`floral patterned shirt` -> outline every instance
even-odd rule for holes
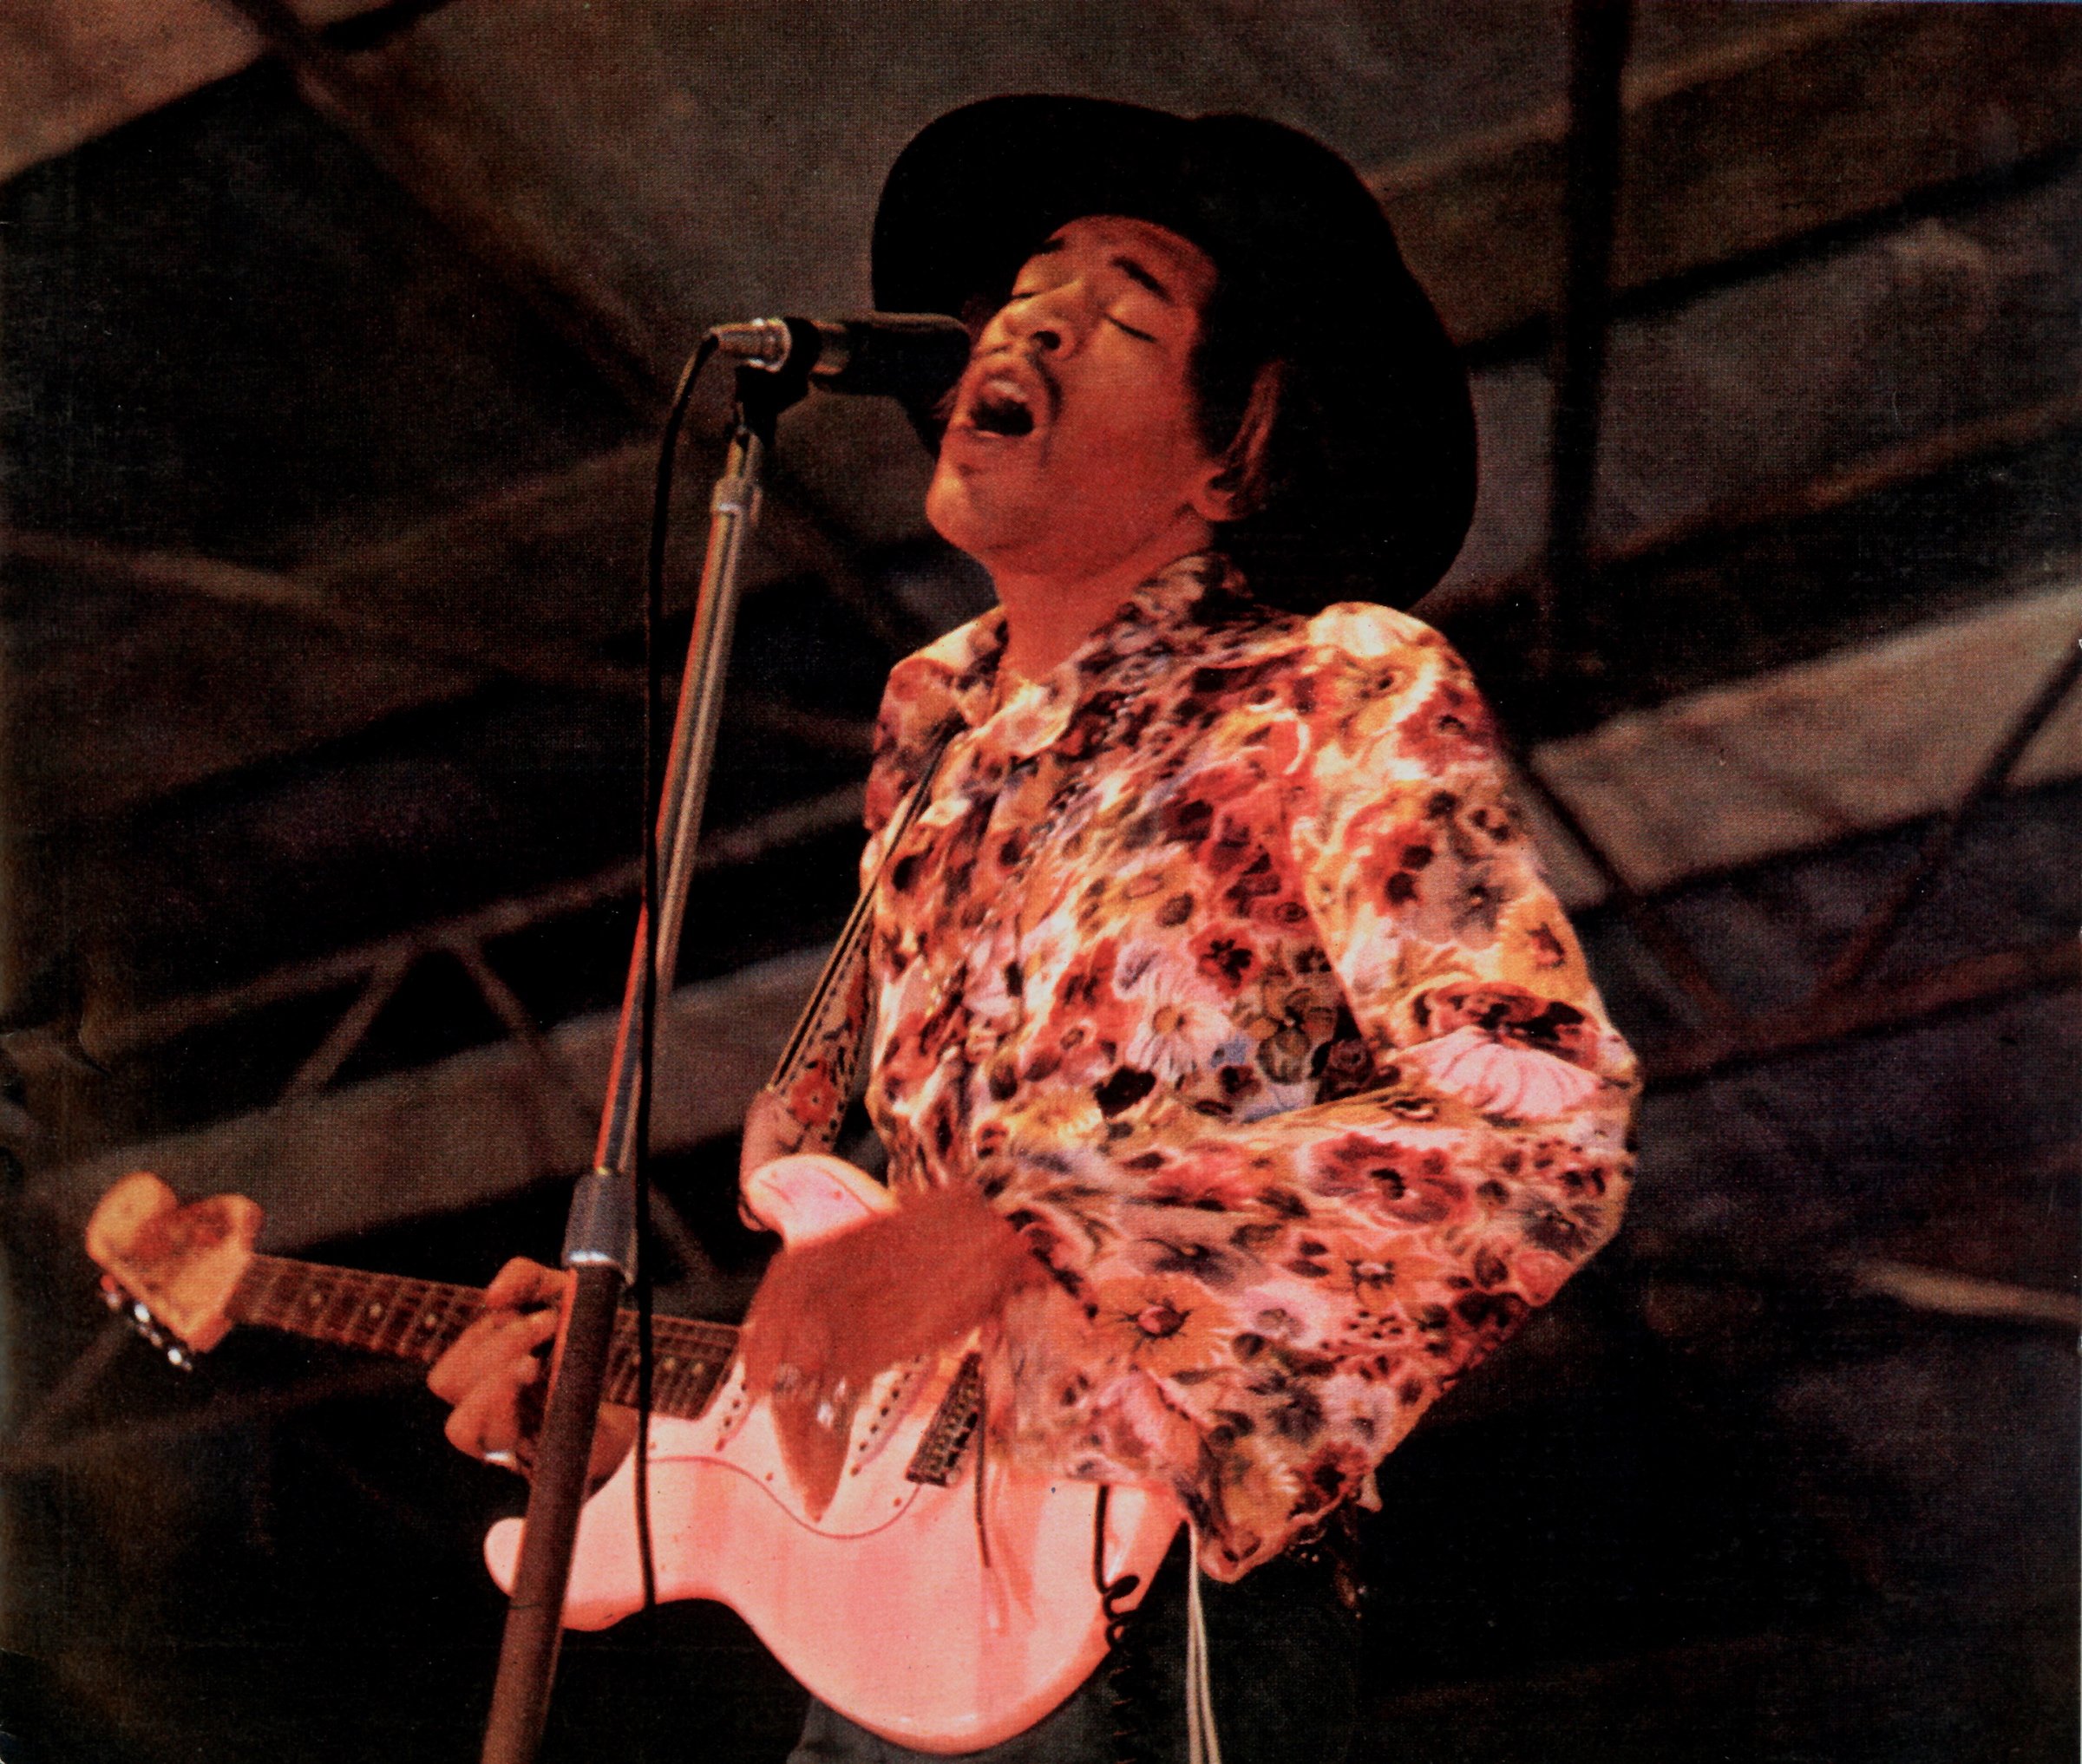
[[[1199,555],[1162,572],[1044,681],[998,685],[1004,620],[992,612],[900,663],[890,677],[879,727],[862,875],[874,874],[888,822],[946,730],[953,731],[930,795],[881,875],[869,965],[874,1021],[868,1100],[898,1185],[976,1182],[1057,1277],[1005,1316],[993,1427],[1025,1461],[1064,1474],[1169,1485],[1198,1522],[1205,1570],[1232,1579],[1308,1532],[1347,1496],[1373,1501],[1371,1471],[1435,1400],[1613,1235],[1627,1185],[1635,1074],[1509,801],[1487,709],[1455,653],[1421,622],[1377,604],[1340,604],[1307,619],[1253,603],[1221,559]]]

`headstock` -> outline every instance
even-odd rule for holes
[[[228,1304],[252,1255],[263,1216],[260,1207],[243,1196],[222,1195],[183,1205],[168,1186],[150,1173],[139,1172],[124,1178],[104,1196],[88,1223],[87,1252],[104,1272],[103,1286],[112,1310],[128,1314],[154,1346],[165,1348],[176,1365],[185,1365],[187,1354],[206,1351],[231,1328]]]

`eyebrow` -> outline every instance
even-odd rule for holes
[[[1111,265],[1168,304],[1176,304],[1169,288],[1140,262],[1124,254],[1116,254],[1110,259]]]

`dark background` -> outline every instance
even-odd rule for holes
[[[632,924],[640,562],[651,434],[681,353],[719,318],[857,308],[880,172],[924,121],[988,91],[1057,88],[1273,114],[1320,132],[1372,177],[1476,372],[1485,487],[1467,553],[1424,611],[1469,652],[1528,759],[1528,807],[1650,1084],[1632,1219],[1616,1245],[1390,1460],[1367,1527],[1367,1729],[1356,1756],[1444,1761],[2042,1761],[2076,1754],[2077,820],[2082,720],[2049,689],[2082,627],[2082,12],[2062,6],[1563,5],[1559,0],[764,7],[629,1],[285,9],[266,0],[32,0],[0,24],[0,1761],[473,1757],[501,1615],[476,1551],[519,1486],[450,1452],[412,1372],[263,1334],[235,1334],[184,1378],[104,1316],[79,1239],[92,1199],[126,1168],[262,1199],[276,1251],[474,1283],[515,1252],[553,1258]],[[925,463],[894,412],[832,400],[791,413],[743,617],[661,1105],[659,1269],[681,1308],[734,1315],[762,1252],[734,1219],[732,1124],[849,900],[868,719],[892,660],[985,604],[985,588],[918,520]],[[801,1696],[727,1612],[684,1606],[569,1646],[552,1756],[778,1758]],[[677,652],[720,405],[699,408],[674,559]],[[1615,173],[1601,179],[1596,82],[1570,101],[1571,35],[1595,67],[1625,62]],[[1893,895],[1902,908],[1853,973],[1842,952]]]

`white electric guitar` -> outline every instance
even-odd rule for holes
[[[1099,1588],[1135,1576],[1134,1590],[1116,1589],[1113,1610],[1129,1609],[1148,1585],[1181,1521],[1175,1502],[1149,1490],[1044,1480],[981,1451],[978,1357],[962,1349],[885,1375],[859,1406],[836,1494],[814,1519],[791,1479],[764,1403],[746,1401],[730,1326],[663,1316],[655,1321],[650,1489],[658,1597],[718,1599],[738,1612],[802,1685],[861,1725],[907,1747],[941,1754],[977,1750],[1024,1730],[1069,1696],[1105,1654],[1110,1610]],[[482,1310],[481,1290],[256,1254],[260,1208],[228,1194],[184,1205],[161,1180],[141,1172],[122,1179],[97,1205],[86,1237],[109,1301],[180,1362],[213,1346],[234,1323],[252,1323],[430,1364]],[[602,1629],[639,1608],[643,1594],[633,1509],[633,1454],[586,1505],[563,1619],[573,1629]],[[797,1156],[765,1166],[747,1200],[792,1244],[854,1226],[894,1205],[887,1192],[832,1159]],[[633,1403],[637,1367],[632,1316],[623,1316],[609,1363],[608,1400]],[[485,1547],[494,1578],[508,1589],[519,1558],[520,1520],[494,1526]]]

